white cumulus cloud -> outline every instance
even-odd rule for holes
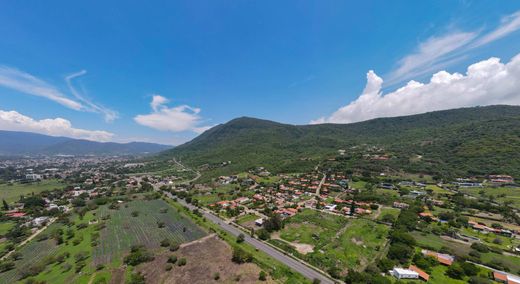
[[[435,73],[427,83],[422,83],[411,80],[404,86],[391,93],[383,94],[381,90],[383,80],[372,71],[368,72],[366,86],[362,94],[354,101],[339,109],[330,116],[311,121],[310,124],[323,123],[348,123],[361,121],[379,117],[389,117],[415,114],[438,110],[485,105],[503,104],[520,105],[520,53],[506,63],[502,63],[499,58],[493,57],[476,63],[469,66],[465,74],[442,71]]]
[[[191,131],[198,133],[201,133],[212,127],[210,126],[200,126],[202,119],[199,114],[201,110],[198,108],[194,108],[187,105],[181,105],[173,107],[169,107],[165,104],[169,102],[168,98],[158,95],[153,95],[150,105],[153,113],[135,116],[134,119],[137,123],[157,130],[174,132]]]
[[[420,43],[414,51],[399,60],[395,69],[386,76],[385,84],[390,85],[396,84],[412,78],[434,72],[451,65],[463,59],[467,56],[465,52],[469,51],[496,41],[508,36],[520,29],[520,10],[502,18],[499,24],[495,27],[482,32],[484,28],[477,31],[451,31],[442,35],[433,36]]]
[[[84,139],[103,142],[112,140],[114,134],[106,131],[96,130],[87,130],[78,128],[74,128],[69,120],[62,118],[57,118],[36,120],[32,118],[19,113],[16,111],[6,111],[0,110],[0,129],[4,130],[32,132],[54,136],[62,136],[81,139]]]

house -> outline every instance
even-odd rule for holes
[[[15,211],[14,212],[10,212],[6,214],[8,217],[17,218],[25,217],[26,215],[27,214],[23,212],[19,212]]]
[[[409,208],[409,204],[405,203],[398,202],[394,202],[393,205],[394,208],[406,209]]]
[[[423,249],[422,251],[421,251],[423,255],[434,257],[440,263],[444,265],[449,266],[453,263],[455,259],[454,256],[447,254],[438,253],[433,251]]]
[[[337,206],[338,205],[332,204],[328,204],[330,205],[326,205],[325,208],[325,209],[330,211],[334,211]]]
[[[424,281],[428,281],[429,279],[429,274],[428,274],[419,268],[413,265],[410,265],[409,270],[411,270],[417,272],[419,276],[419,278],[423,279]]]
[[[418,279],[419,277],[419,273],[415,271],[408,269],[394,267],[389,273],[393,276],[398,279]]]
[[[494,280],[498,282],[510,284],[520,284],[520,277],[515,275],[504,272],[498,271],[494,271],[493,274]]]
[[[44,217],[40,217],[34,218],[31,222],[34,227],[35,226],[39,227],[45,224],[49,219],[49,217],[43,216]]]
[[[30,173],[31,174],[26,174],[25,177],[27,180],[41,180],[42,178],[42,176],[38,174]]]
[[[262,218],[258,218],[260,219],[255,220],[255,225],[260,226],[262,226],[264,222],[264,219]]]
[[[492,183],[514,183],[514,178],[508,175],[490,175],[489,178]]]

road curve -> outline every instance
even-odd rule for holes
[[[311,280],[317,279],[320,280],[322,284],[334,284],[332,280],[321,273],[290,257],[286,255],[266,244],[246,234],[244,234],[246,242],[277,260],[283,263],[295,271],[301,274],[305,277]],[[244,233],[234,226],[228,224],[223,220],[215,215],[204,210],[200,210],[204,217],[216,224],[226,231],[235,236],[237,236]],[[198,208],[180,199],[176,199],[180,204],[187,207],[191,210]],[[173,198],[172,194],[167,192],[166,193],[168,197]]]

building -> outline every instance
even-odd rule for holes
[[[394,202],[393,205],[394,208],[406,209],[409,208],[409,204],[405,203],[398,202]]]
[[[498,271],[494,271],[493,274],[494,280],[501,283],[514,284],[520,284],[520,277],[515,275],[504,272]]]
[[[413,265],[410,265],[409,270],[411,270],[417,272],[419,276],[422,280],[427,281],[429,280],[429,274],[428,274],[419,268]]]
[[[454,256],[447,254],[438,253],[433,251],[423,249],[422,251],[421,251],[423,255],[428,256],[434,257],[440,263],[447,266],[451,266],[455,259]]]
[[[408,269],[407,269],[395,267],[390,271],[389,272],[390,274],[398,279],[418,279],[419,277],[419,273],[415,271]]]
[[[45,217],[46,216],[42,217],[38,217],[32,220],[32,222],[31,222],[33,226],[35,226],[39,227],[45,224],[49,219],[49,217]]]
[[[262,218],[258,218],[260,219],[255,220],[255,225],[260,226],[262,226],[264,222],[264,219]]]
[[[27,180],[41,180],[42,178],[42,176],[38,174],[30,173],[31,174],[26,174],[25,177]]]

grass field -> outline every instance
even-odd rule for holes
[[[238,217],[236,223],[240,224],[240,225],[245,223],[252,222],[260,218],[258,215],[252,214],[248,214]]]
[[[431,234],[422,234],[421,232],[415,231],[411,233],[417,241],[418,246],[426,248],[433,249],[439,251],[443,247],[447,248],[452,251],[452,253],[459,257],[463,256],[467,256],[471,249],[469,244],[464,244],[462,243],[445,240],[438,236]],[[499,254],[492,252],[487,253],[481,253],[481,263],[488,264],[494,262],[500,263],[503,266],[509,268],[513,272],[517,273],[520,266],[520,258],[517,257]]]
[[[389,207],[383,207],[382,209],[381,207],[381,212],[378,217],[377,219],[380,220],[386,215],[389,214],[393,216],[397,219],[397,218],[400,213],[400,209]]]
[[[498,187],[494,188],[490,187],[485,187],[483,188],[461,188],[460,191],[464,192],[464,193],[478,197],[482,197],[483,196],[487,197],[491,196],[495,199],[493,200],[504,203],[505,202],[511,202],[511,205],[520,210],[520,188],[516,187],[515,188],[505,187]],[[483,195],[479,194],[483,191]]]
[[[46,190],[51,190],[64,188],[65,184],[58,180],[54,179],[45,180],[38,182],[22,184],[20,183],[8,184],[6,183],[0,184],[0,199],[5,199],[9,203],[19,200],[21,195],[27,195],[33,193],[39,193]]]
[[[288,224],[280,233],[280,238],[294,246],[298,244],[305,244],[312,245],[314,249],[309,253],[298,256],[314,265],[328,271],[336,267],[341,273],[345,273],[347,269],[361,269],[376,259],[384,249],[388,232],[388,227],[369,220],[361,219],[351,219],[347,220],[345,217],[333,215],[312,210],[306,210],[287,220]],[[284,244],[275,240],[274,244],[279,246],[284,249],[294,252],[286,243]]]
[[[101,231],[100,244],[93,250],[93,259],[94,265],[110,263],[114,261],[120,261],[123,255],[128,252],[132,245],[140,244],[151,248],[155,248],[159,247],[162,240],[167,239],[178,244],[194,240],[204,236],[205,232],[188,219],[182,216],[161,199],[148,201],[144,200],[133,201],[121,206],[119,210],[112,210],[105,206],[100,208],[97,215],[101,218],[110,214],[110,219],[106,221],[106,228]],[[164,222],[164,227],[159,229],[158,222]],[[163,207],[168,209],[166,213],[159,212]],[[132,217],[132,212],[139,212],[137,217]]]
[[[13,226],[14,228],[14,223],[9,221],[4,221],[6,222],[0,222],[0,236],[4,236]]]

